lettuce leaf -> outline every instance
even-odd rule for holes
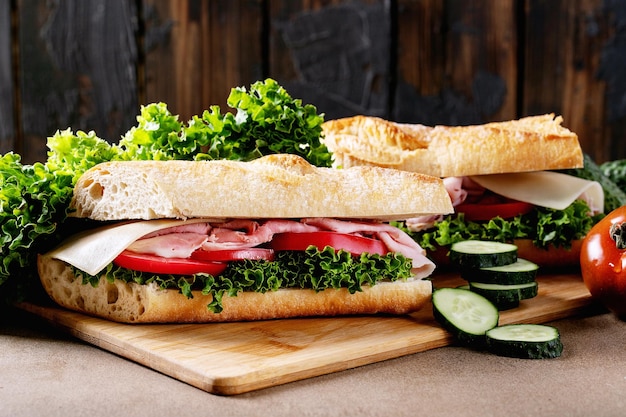
[[[47,140],[48,152],[48,158],[45,164],[50,172],[61,173],[61,172],[72,175],[72,185],[74,185],[80,176],[87,170],[99,163],[117,159],[119,159],[119,151],[106,141],[100,138],[92,131],[87,133],[79,130],[75,134],[70,128],[63,131],[58,131]]]
[[[48,250],[50,242],[56,243],[57,225],[65,220],[67,207],[72,194],[72,175],[61,171],[51,171],[44,164],[22,165],[18,154],[8,153],[0,157],[0,202],[2,210],[0,212],[0,251],[2,258],[0,265],[0,283],[2,290],[2,298],[5,299],[5,293],[17,292],[23,294],[25,290],[17,290],[21,288],[28,288],[37,278],[36,271],[25,268],[36,264],[36,255],[39,251]],[[13,277],[12,285],[4,285]],[[23,299],[20,296],[10,298]],[[16,282],[18,276],[21,282]]]
[[[287,153],[300,155],[314,165],[321,166],[330,166],[331,154],[320,141],[322,130],[323,116],[317,114],[316,108],[310,104],[302,105],[301,100],[293,98],[271,78],[251,85],[250,92],[241,87],[232,89],[227,101],[228,105],[237,110],[237,114],[228,113],[223,118],[223,129],[213,139],[211,146],[211,158],[250,160],[263,155],[278,153]],[[205,121],[210,124],[215,123],[215,118],[220,116],[214,112],[204,114]]]
[[[223,114],[219,106],[212,106],[200,116],[193,116],[186,126],[180,123],[177,116],[171,114],[164,103],[155,103],[142,107],[137,126],[130,129],[117,146],[122,160],[152,159],[159,160],[175,159],[198,160],[223,159],[249,161],[268,154],[285,153],[298,154],[315,166],[331,166],[331,154],[321,142],[323,115],[319,115],[315,106],[308,104],[303,105],[301,100],[292,98],[273,78],[251,84],[249,93],[244,87],[233,88],[226,102],[237,112]]]
[[[119,152],[119,160],[158,160],[193,159],[201,144],[190,141],[185,141],[181,134],[183,127],[177,116],[172,114],[165,103],[154,103],[141,107],[140,113],[137,117],[137,126],[131,128],[123,137],[116,146]]]

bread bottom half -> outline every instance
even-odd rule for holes
[[[260,320],[299,317],[353,315],[385,313],[390,314],[406,314],[419,310],[430,300],[432,293],[432,281],[426,280],[383,282],[371,287],[364,287],[362,291],[351,295],[347,289],[329,289],[319,292],[306,289],[283,289],[264,293],[244,292],[234,297],[224,296],[222,302],[224,308],[221,313],[212,313],[206,306],[213,298],[209,295],[204,295],[199,291],[193,291],[193,298],[188,298],[176,290],[161,290],[155,284],[143,285],[115,280],[111,283],[103,275],[97,287],[82,284],[82,279],[75,276],[71,267],[63,262],[40,254],[38,258],[38,268],[42,285],[53,301],[64,308],[118,322],[129,323],[201,323]]]

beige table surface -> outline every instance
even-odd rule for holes
[[[332,374],[231,397],[213,395],[73,338],[25,312],[1,309],[0,330],[0,416],[159,416],[384,416],[626,416],[626,323],[605,312],[594,309],[578,317],[552,322],[560,330],[565,349],[561,358],[549,360],[522,360],[500,357],[459,347],[445,347]]]

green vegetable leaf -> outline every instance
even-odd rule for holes
[[[247,161],[269,154],[288,153],[301,156],[312,164],[318,166],[331,166],[331,154],[321,142],[323,115],[318,115],[315,106],[309,104],[303,105],[301,100],[292,98],[284,88],[271,79],[252,84],[249,92],[244,88],[240,87],[232,89],[227,101],[228,105],[236,110],[236,114],[228,113],[221,115],[218,108],[214,106],[210,111],[204,112],[202,119],[205,124],[211,127],[212,133],[206,158],[214,159],[233,159]]]
[[[237,113],[224,112],[217,106],[212,106],[200,116],[193,116],[187,125],[183,125],[176,115],[171,114],[165,103],[155,103],[142,107],[137,126],[130,129],[117,146],[121,160],[168,160],[172,159],[195,160],[222,159],[249,161],[265,155],[280,153],[289,153],[301,156],[314,165],[321,166],[331,166],[331,154],[321,140],[323,116],[317,114],[317,109],[310,104],[303,105],[300,99],[294,99],[273,79],[252,84],[249,92],[243,87],[232,88],[227,102]]]
[[[6,283],[10,278],[22,280],[22,286],[28,286],[38,278],[34,270],[24,270],[26,266],[36,265],[36,256],[39,251],[48,250],[50,241],[57,242],[53,238],[57,230],[57,225],[64,221],[67,215],[66,211],[73,188],[73,174],[62,171],[51,171],[44,164],[22,165],[18,154],[8,153],[0,157],[0,202],[2,210],[0,212],[0,253],[2,253],[2,261],[0,265],[0,285]],[[22,299],[24,293],[14,296],[9,294],[10,298]],[[20,284],[10,286],[14,291]],[[7,287],[3,285],[3,297]]]
[[[53,136],[48,138],[47,145],[49,149],[48,154],[48,158],[45,164],[47,168],[50,172],[63,172],[72,175],[72,183],[75,184],[78,179],[85,171],[99,163],[112,160],[118,158],[118,151],[107,142],[100,138],[92,131],[88,133],[81,131],[75,133],[68,129],[64,131],[57,131]]]
[[[618,159],[616,160],[608,161],[601,164],[599,168],[603,174],[617,186],[622,192],[626,192],[626,159]]]
[[[119,150],[121,160],[156,160],[191,159],[199,144],[186,142],[181,136],[182,125],[179,121],[177,115],[171,114],[165,103],[154,103],[141,107],[140,113],[137,117],[138,125],[130,129],[115,147]]]
[[[511,242],[516,239],[531,239],[536,246],[543,248],[550,246],[569,248],[572,241],[583,238],[602,215],[594,216],[589,216],[590,209],[584,200],[577,200],[564,210],[557,210],[541,207],[537,207],[528,214],[517,216],[511,219],[504,219],[497,217],[487,222],[477,222],[465,221],[463,214],[446,216],[435,224],[433,228],[425,231],[415,232],[408,230],[402,222],[393,223],[404,230],[425,249],[434,250],[439,246],[447,247],[454,243],[465,240],[487,240],[505,242]]]

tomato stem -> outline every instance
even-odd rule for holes
[[[609,229],[609,233],[611,237],[615,242],[616,248],[621,250],[626,249],[626,223],[613,223]]]

